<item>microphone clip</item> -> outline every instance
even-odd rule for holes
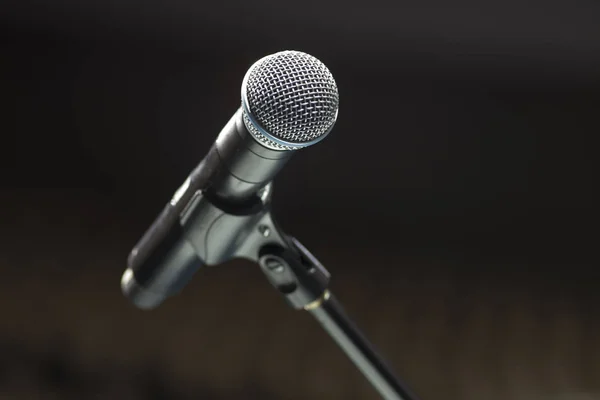
[[[308,309],[325,296],[330,278],[330,274],[320,262],[298,241],[292,237],[287,237],[288,247],[272,244],[261,247],[258,263],[269,281],[284,297],[290,306],[296,309]]]

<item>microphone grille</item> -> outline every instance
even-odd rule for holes
[[[283,51],[265,57],[255,63],[247,73],[242,86],[242,103],[244,114],[244,123],[252,135],[268,147],[278,150],[294,150],[316,143],[327,135],[336,121],[339,104],[339,96],[336,83],[329,69],[315,57],[299,51]]]

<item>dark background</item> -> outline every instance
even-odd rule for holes
[[[0,250],[0,395],[9,398],[195,398],[234,399],[375,398],[371,389],[309,317],[288,309],[251,264],[238,262],[203,271],[183,293],[152,313],[135,310],[120,296],[119,281],[128,252],[191,169],[201,160],[219,131],[239,105],[241,79],[249,66],[260,57],[284,49],[303,50],[321,59],[333,73],[340,89],[340,113],[334,132],[322,143],[298,153],[276,180],[274,213],[287,231],[299,238],[333,273],[332,289],[401,375],[426,399],[506,398],[583,399],[600,398],[600,307],[596,290],[596,235],[592,141],[600,129],[600,5],[583,1],[458,3],[433,0],[417,3],[372,1],[365,4],[337,1],[272,2],[106,1],[4,1],[0,6],[1,145]]]

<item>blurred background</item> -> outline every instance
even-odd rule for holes
[[[331,288],[397,372],[424,399],[519,399],[572,400],[600,398],[600,315],[595,214],[592,138],[600,131],[600,5],[590,1],[539,1],[446,2],[438,0],[358,3],[337,0],[288,3],[263,0],[208,2],[152,0],[3,0],[0,6],[0,85],[2,142],[0,152],[0,399],[377,399],[373,390],[310,316],[290,309],[251,263],[237,262],[201,270],[183,293],[152,312],[138,311],[121,296],[119,282],[130,250],[193,167],[197,165],[239,103],[241,80],[256,59],[283,49],[303,50],[321,59],[335,75],[340,91],[340,114],[334,132],[322,143],[298,153],[275,181],[274,211],[285,230],[300,239],[333,274]]]

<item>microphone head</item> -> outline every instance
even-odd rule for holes
[[[274,150],[294,150],[309,146],[323,139],[331,130],[337,118],[339,103],[339,96],[336,83],[329,69],[318,59],[306,53],[295,51],[283,51],[265,57],[253,64],[247,72],[242,85],[242,99],[243,121],[248,131],[263,145]]]

